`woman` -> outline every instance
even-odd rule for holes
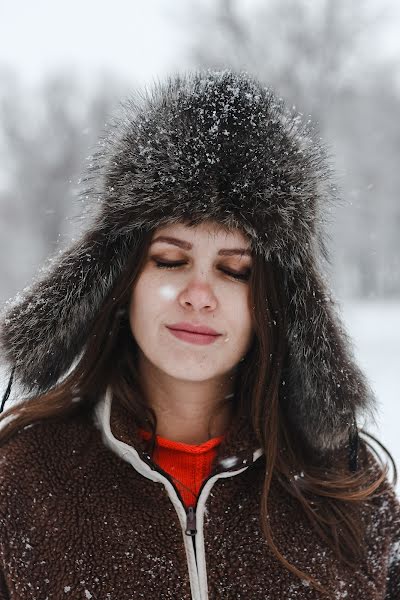
[[[400,509],[384,465],[376,459],[364,433],[359,439],[357,421],[375,408],[367,382],[353,360],[349,345],[320,272],[320,257],[327,257],[322,228],[324,213],[333,196],[324,152],[310,126],[286,110],[281,100],[247,75],[222,71],[176,76],[129,102],[101,145],[88,177],[94,214],[82,237],[53,263],[35,284],[6,309],[1,330],[2,349],[19,383],[28,389],[27,399],[2,414],[0,507],[2,599],[84,598],[121,600],[134,598],[225,599],[400,599]]]

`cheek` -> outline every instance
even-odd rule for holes
[[[166,306],[170,305],[177,297],[179,291],[175,286],[155,281],[151,278],[142,277],[137,283],[131,297],[130,308],[130,318],[132,326],[137,327],[142,323],[151,320],[158,315],[162,313]]]

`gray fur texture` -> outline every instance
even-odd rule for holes
[[[305,123],[296,112],[287,110],[282,100],[247,74],[228,71],[201,71],[172,77],[143,93],[136,93],[124,106],[121,115],[115,119],[101,143],[88,174],[89,196],[96,211],[90,225],[80,240],[56,259],[34,285],[6,307],[1,324],[0,337],[3,351],[24,386],[39,391],[51,387],[68,369],[83,347],[94,318],[143,231],[188,218],[196,220],[213,219],[225,224],[241,227],[249,236],[254,250],[282,266],[289,303],[289,366],[285,375],[289,416],[311,445],[318,449],[332,449],[346,441],[353,416],[374,410],[374,399],[367,383],[354,361],[348,340],[320,272],[320,258],[329,258],[323,236],[324,218],[335,196],[326,154],[310,122]]]

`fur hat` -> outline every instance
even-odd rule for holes
[[[31,390],[42,391],[54,385],[66,372],[84,347],[92,322],[143,231],[188,218],[200,221],[212,219],[227,225],[240,227],[248,234],[254,251],[279,264],[288,301],[288,329],[289,367],[285,381],[290,418],[312,446],[319,450],[336,448],[346,441],[357,414],[374,410],[374,399],[368,385],[353,359],[350,345],[320,272],[320,258],[329,259],[323,236],[324,218],[335,196],[326,154],[310,122],[304,123],[300,115],[286,109],[282,100],[247,74],[227,70],[198,72],[171,77],[144,93],[135,94],[104,138],[89,170],[90,197],[98,212],[79,240],[55,259],[34,285],[6,307],[0,329],[2,350],[20,382]]]

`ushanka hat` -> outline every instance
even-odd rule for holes
[[[89,169],[90,193],[84,193],[98,210],[79,240],[53,261],[50,267],[32,286],[5,308],[0,335],[3,352],[20,383],[37,392],[50,388],[66,373],[84,347],[93,321],[143,231],[183,220],[215,220],[229,226],[239,227],[249,236],[253,250],[279,265],[287,298],[289,370],[285,377],[290,419],[315,450],[335,449],[350,439],[354,451],[357,436],[356,417],[374,409],[374,399],[366,380],[354,361],[349,341],[342,326],[321,273],[321,258],[328,259],[323,230],[324,218],[335,197],[326,154],[312,125],[293,110],[288,110],[281,99],[247,74],[226,71],[197,72],[171,77],[144,92],[137,93],[127,102],[103,139]]]

